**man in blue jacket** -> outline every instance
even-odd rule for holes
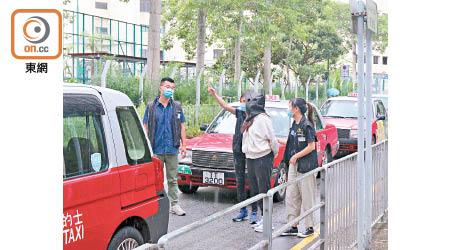
[[[166,169],[166,176],[168,187],[168,197],[170,201],[170,212],[180,216],[187,214],[178,204],[178,186],[177,182],[178,162],[178,153],[181,152],[182,158],[186,157],[186,139],[185,124],[186,120],[180,103],[173,100],[174,88],[174,80],[170,78],[163,78],[160,83],[160,89],[161,95],[149,102],[146,108],[143,122],[151,144],[155,156],[162,161]]]

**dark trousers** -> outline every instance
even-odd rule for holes
[[[246,159],[244,153],[238,153],[234,152],[233,155],[234,164],[236,177],[237,187],[237,194],[238,202],[241,202],[247,199],[247,194],[245,186],[245,178],[246,180],[245,171]],[[257,204],[255,203],[251,203],[252,211],[257,211]]]
[[[248,182],[249,184],[251,197],[252,197],[261,193],[265,193],[271,188],[270,183],[270,179],[272,171],[274,158],[273,152],[272,152],[264,156],[256,159],[246,159],[247,166],[248,170]],[[261,215],[263,215],[263,200],[259,200],[258,205],[261,211]]]

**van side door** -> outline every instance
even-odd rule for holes
[[[116,112],[125,152],[116,151],[117,159],[125,157],[127,164],[119,167],[121,198],[121,203],[122,209],[130,208],[138,205],[157,196],[156,187],[155,185],[156,181],[155,163],[152,161],[150,149],[148,145],[146,137],[134,107],[130,106],[116,107]],[[152,214],[157,212],[158,208],[156,205],[152,210]]]

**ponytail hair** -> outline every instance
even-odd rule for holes
[[[291,105],[294,107],[298,107],[303,115],[305,115],[306,110],[308,110],[307,118],[311,123],[314,127],[313,110],[313,105],[312,107],[311,103],[307,102],[302,98],[294,98],[290,100]]]
[[[308,113],[307,117],[310,122],[313,126],[315,126],[313,116],[313,105],[312,107],[311,103],[307,102],[306,103],[308,107]]]

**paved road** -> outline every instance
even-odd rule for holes
[[[248,221],[240,222],[233,222],[232,219],[236,213],[226,215],[219,219],[169,242],[169,249],[211,250],[248,249],[263,239],[263,234],[254,232]],[[179,203],[186,212],[187,216],[178,216],[171,214],[169,221],[169,232],[173,231],[200,219],[231,206],[237,203],[236,191],[231,189],[224,189],[212,187],[200,188],[195,194],[185,194],[180,192]],[[274,203],[273,214],[273,222],[275,230],[286,223],[285,208],[284,202],[279,203]],[[301,239],[293,236],[274,238],[273,249],[281,250],[289,249],[301,241]],[[319,221],[319,211],[315,213],[316,225]],[[304,225],[301,223],[299,229],[304,229]]]

